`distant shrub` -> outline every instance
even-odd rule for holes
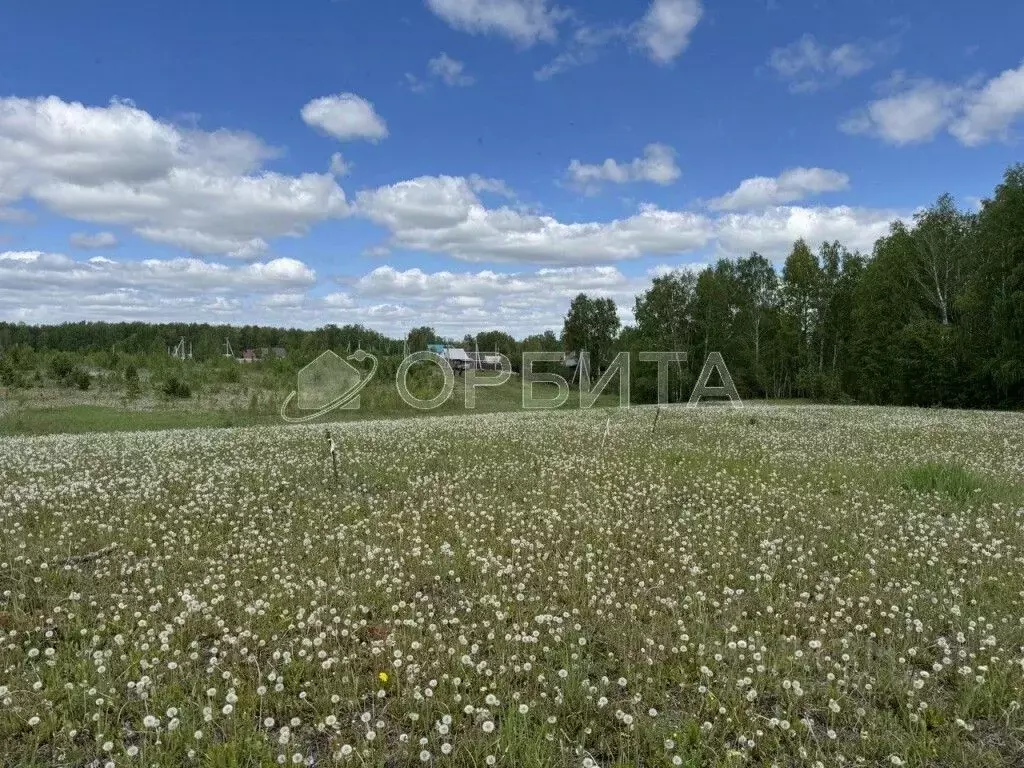
[[[38,357],[33,348],[24,344],[15,344],[5,351],[4,356],[15,369],[26,370],[34,368]]]
[[[844,395],[840,378],[834,374],[820,374],[816,382],[816,399],[830,403],[837,403],[842,402]]]
[[[169,397],[182,398],[180,399],[190,398],[192,394],[190,386],[176,376],[172,375],[164,383],[162,389],[163,393]]]
[[[127,391],[129,395],[134,396],[140,392],[140,378],[137,370],[135,366],[131,364],[126,366],[124,375]]]
[[[77,387],[80,391],[85,391],[89,389],[91,385],[92,378],[88,372],[81,368],[75,368],[67,378],[67,384]]]
[[[18,371],[8,359],[4,358],[0,358],[0,386],[13,388],[21,386],[21,377]]]
[[[73,357],[64,353],[59,353],[50,358],[48,369],[51,378],[59,382],[66,384],[71,377],[75,370],[75,361]]]

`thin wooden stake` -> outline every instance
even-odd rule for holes
[[[654,435],[660,418],[661,409],[660,406],[657,409],[655,418],[652,427],[651,434]]]
[[[603,452],[605,442],[608,436],[610,428],[610,418],[609,416],[606,422],[606,428],[602,439],[601,448]]]
[[[329,453],[332,461],[333,472],[336,483],[339,481],[339,477],[336,445],[329,430],[327,430],[326,435]]]

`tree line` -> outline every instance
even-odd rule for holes
[[[575,299],[565,322],[565,336],[597,350],[598,366],[617,350],[685,350],[688,362],[680,365],[676,397],[684,400],[710,352],[721,352],[742,396],[779,398],[806,397],[824,401],[959,407],[1018,407],[1024,404],[1024,164],[1008,168],[1001,183],[976,213],[959,210],[947,194],[907,225],[896,221],[868,255],[847,249],[839,242],[825,242],[815,254],[803,240],[797,240],[779,272],[758,252],[737,260],[723,259],[699,272],[677,271],[655,278],[651,287],[635,300],[633,326],[620,329],[610,302],[581,295]],[[649,400],[656,395],[656,367],[636,373],[634,392]]]
[[[81,322],[50,326],[0,323],[0,386],[32,385],[27,373],[49,365],[54,379],[84,386],[85,380],[69,356],[115,372],[138,367],[160,369],[170,365],[166,349],[185,337],[197,363],[224,361],[228,345],[237,356],[243,348],[285,347],[288,358],[271,362],[283,377],[297,370],[327,349],[343,352],[364,349],[381,357],[383,374],[396,367],[401,356],[439,342],[462,345],[471,351],[502,352],[518,371],[524,351],[590,351],[592,370],[599,371],[617,351],[686,351],[672,379],[673,400],[685,400],[710,352],[721,352],[741,394],[746,397],[811,398],[823,401],[970,407],[1015,407],[1024,403],[1024,165],[1014,165],[978,211],[962,211],[947,194],[907,224],[895,222],[869,255],[849,250],[841,242],[825,242],[816,253],[798,239],[779,271],[759,252],[736,260],[724,259],[700,271],[677,271],[656,277],[649,289],[635,299],[633,324],[622,328],[613,300],[581,294],[573,299],[559,335],[549,331],[519,340],[498,329],[458,338],[445,338],[428,325],[413,329],[400,340],[358,325],[328,325],[315,330],[223,325]],[[657,392],[657,366],[633,362],[633,400],[654,402]]]

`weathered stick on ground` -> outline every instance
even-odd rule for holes
[[[60,561],[60,565],[68,565],[77,564],[94,561],[108,554],[117,548],[117,543],[106,546],[97,551],[73,556]]]

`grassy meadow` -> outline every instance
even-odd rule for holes
[[[686,409],[651,409],[496,413],[397,420],[361,420],[331,425],[341,455],[335,479],[321,424],[1,438],[0,453],[0,766],[692,766],[1003,766],[1024,764],[1024,415],[1010,413],[795,405]]]
[[[262,370],[246,370],[238,382],[223,383],[210,376],[196,377],[201,383],[194,385],[194,394],[186,399],[162,397],[148,394],[128,398],[123,392],[97,388],[81,392],[49,385],[5,394],[0,387],[0,436],[206,428],[226,428],[281,424],[280,409],[295,383],[294,378],[272,377]],[[452,396],[442,406],[428,412],[411,407],[399,397],[393,378],[381,376],[362,391],[359,410],[334,410],[319,420],[325,422],[446,415],[467,415],[471,412],[465,408],[466,378],[456,377]],[[518,410],[522,405],[522,381],[516,374],[503,385],[477,387],[473,413]],[[413,394],[425,400],[441,392],[441,378],[435,375],[422,382],[414,382]],[[617,390],[611,387],[598,397],[595,407],[618,405]],[[539,383],[535,385],[537,397],[555,397],[555,385]],[[579,392],[574,387],[564,407],[571,409],[579,407]],[[486,382],[493,373],[479,373],[477,382]],[[303,415],[292,404],[288,413]]]

